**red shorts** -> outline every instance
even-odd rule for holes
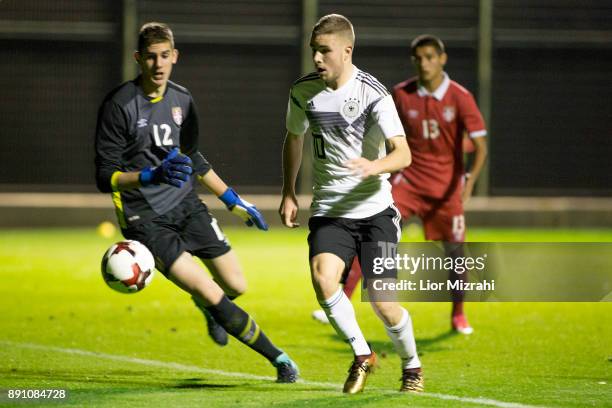
[[[460,189],[446,200],[437,199],[424,196],[417,194],[400,174],[395,174],[391,180],[392,184],[392,193],[395,204],[400,212],[403,220],[407,220],[414,215],[418,216],[422,220],[426,239],[428,240],[452,242],[464,242],[465,238],[465,221]]]

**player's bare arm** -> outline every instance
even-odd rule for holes
[[[412,159],[410,150],[404,135],[398,135],[387,140],[390,151],[385,157],[372,161],[362,157],[350,160],[346,162],[347,167],[351,169],[355,174],[364,178],[375,175],[394,172],[409,166]]]
[[[111,180],[111,184],[115,191],[123,191],[142,187],[141,186],[140,181],[140,172],[116,172],[113,176]]]
[[[198,181],[212,193],[216,196],[226,205],[227,209],[237,216],[243,219],[248,227],[255,225],[262,230],[267,230],[268,226],[262,214],[257,209],[255,205],[241,198],[234,189],[228,186],[216,173],[212,168],[202,175],[197,177]]]
[[[297,135],[287,131],[283,147],[283,183],[281,203],[279,209],[281,220],[286,227],[293,228],[300,226],[296,221],[299,208],[295,191],[295,186],[298,172],[301,164],[303,144],[303,136]]]
[[[211,169],[203,175],[197,177],[200,184],[207,188],[210,192],[216,195],[217,197],[221,195],[228,189],[228,185],[219,177],[213,169]]]
[[[462,196],[462,200],[465,205],[468,202],[472,194],[475,183],[485,163],[488,153],[488,149],[485,135],[481,137],[472,138],[475,147],[474,156],[474,161],[471,169],[467,172],[469,175],[466,180]]]

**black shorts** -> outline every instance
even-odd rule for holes
[[[358,219],[323,217],[311,217],[309,221],[310,232],[308,238],[310,258],[322,253],[332,253],[342,259],[345,264],[345,272],[342,278],[343,283],[355,256],[361,259],[362,243],[375,243],[382,242],[397,244],[401,235],[401,216],[395,207],[392,206],[375,215],[362,219]]]
[[[140,241],[151,251],[155,259],[156,268],[166,276],[170,267],[182,253],[186,251],[203,259],[212,259],[227,253],[231,248],[217,221],[208,211],[207,206],[197,198],[188,196],[178,205],[167,213],[141,224],[130,226],[122,231],[125,238]]]

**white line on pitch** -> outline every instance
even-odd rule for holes
[[[120,355],[116,355],[72,348],[66,348],[30,343],[22,343],[0,340],[0,344],[27,349],[50,351],[59,353],[92,357],[108,360],[118,361],[190,372],[196,372],[215,375],[253,380],[274,381],[275,377],[256,375],[252,374],[211,369],[191,365],[187,365],[179,363],[145,359]],[[516,403],[500,401],[486,398],[479,398],[462,397],[451,395],[425,392],[418,394],[410,394],[415,396],[430,397],[445,400],[449,400],[461,402],[492,406],[503,408],[544,408],[541,406],[533,406]],[[333,383],[304,380],[298,380],[300,384],[315,386],[332,389],[339,390],[343,387]],[[369,387],[368,390],[386,393],[398,394],[397,392],[379,388]]]

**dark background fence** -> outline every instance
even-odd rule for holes
[[[0,40],[4,51],[0,69],[0,188],[4,191],[93,191],[93,141],[97,108],[106,93],[122,81],[126,7],[132,7],[136,25],[152,20],[167,22],[173,28],[180,57],[172,79],[190,89],[199,107],[202,126],[200,146],[220,174],[234,185],[251,192],[278,192],[281,184],[281,150],[284,133],[284,119],[289,86],[301,74],[303,22],[304,7],[316,7],[318,16],[333,12],[344,14],[354,22],[357,36],[354,63],[378,77],[388,88],[412,75],[407,47],[414,36],[425,31],[442,36],[449,53],[448,74],[478,96],[480,84],[478,74],[480,10],[486,0],[385,1],[252,1],[70,0],[48,2],[4,0],[0,2]],[[496,0],[492,3],[493,43],[489,125],[490,145],[488,192],[492,195],[612,195],[612,84],[612,3],[606,1]],[[135,41],[136,30],[128,35]]]

